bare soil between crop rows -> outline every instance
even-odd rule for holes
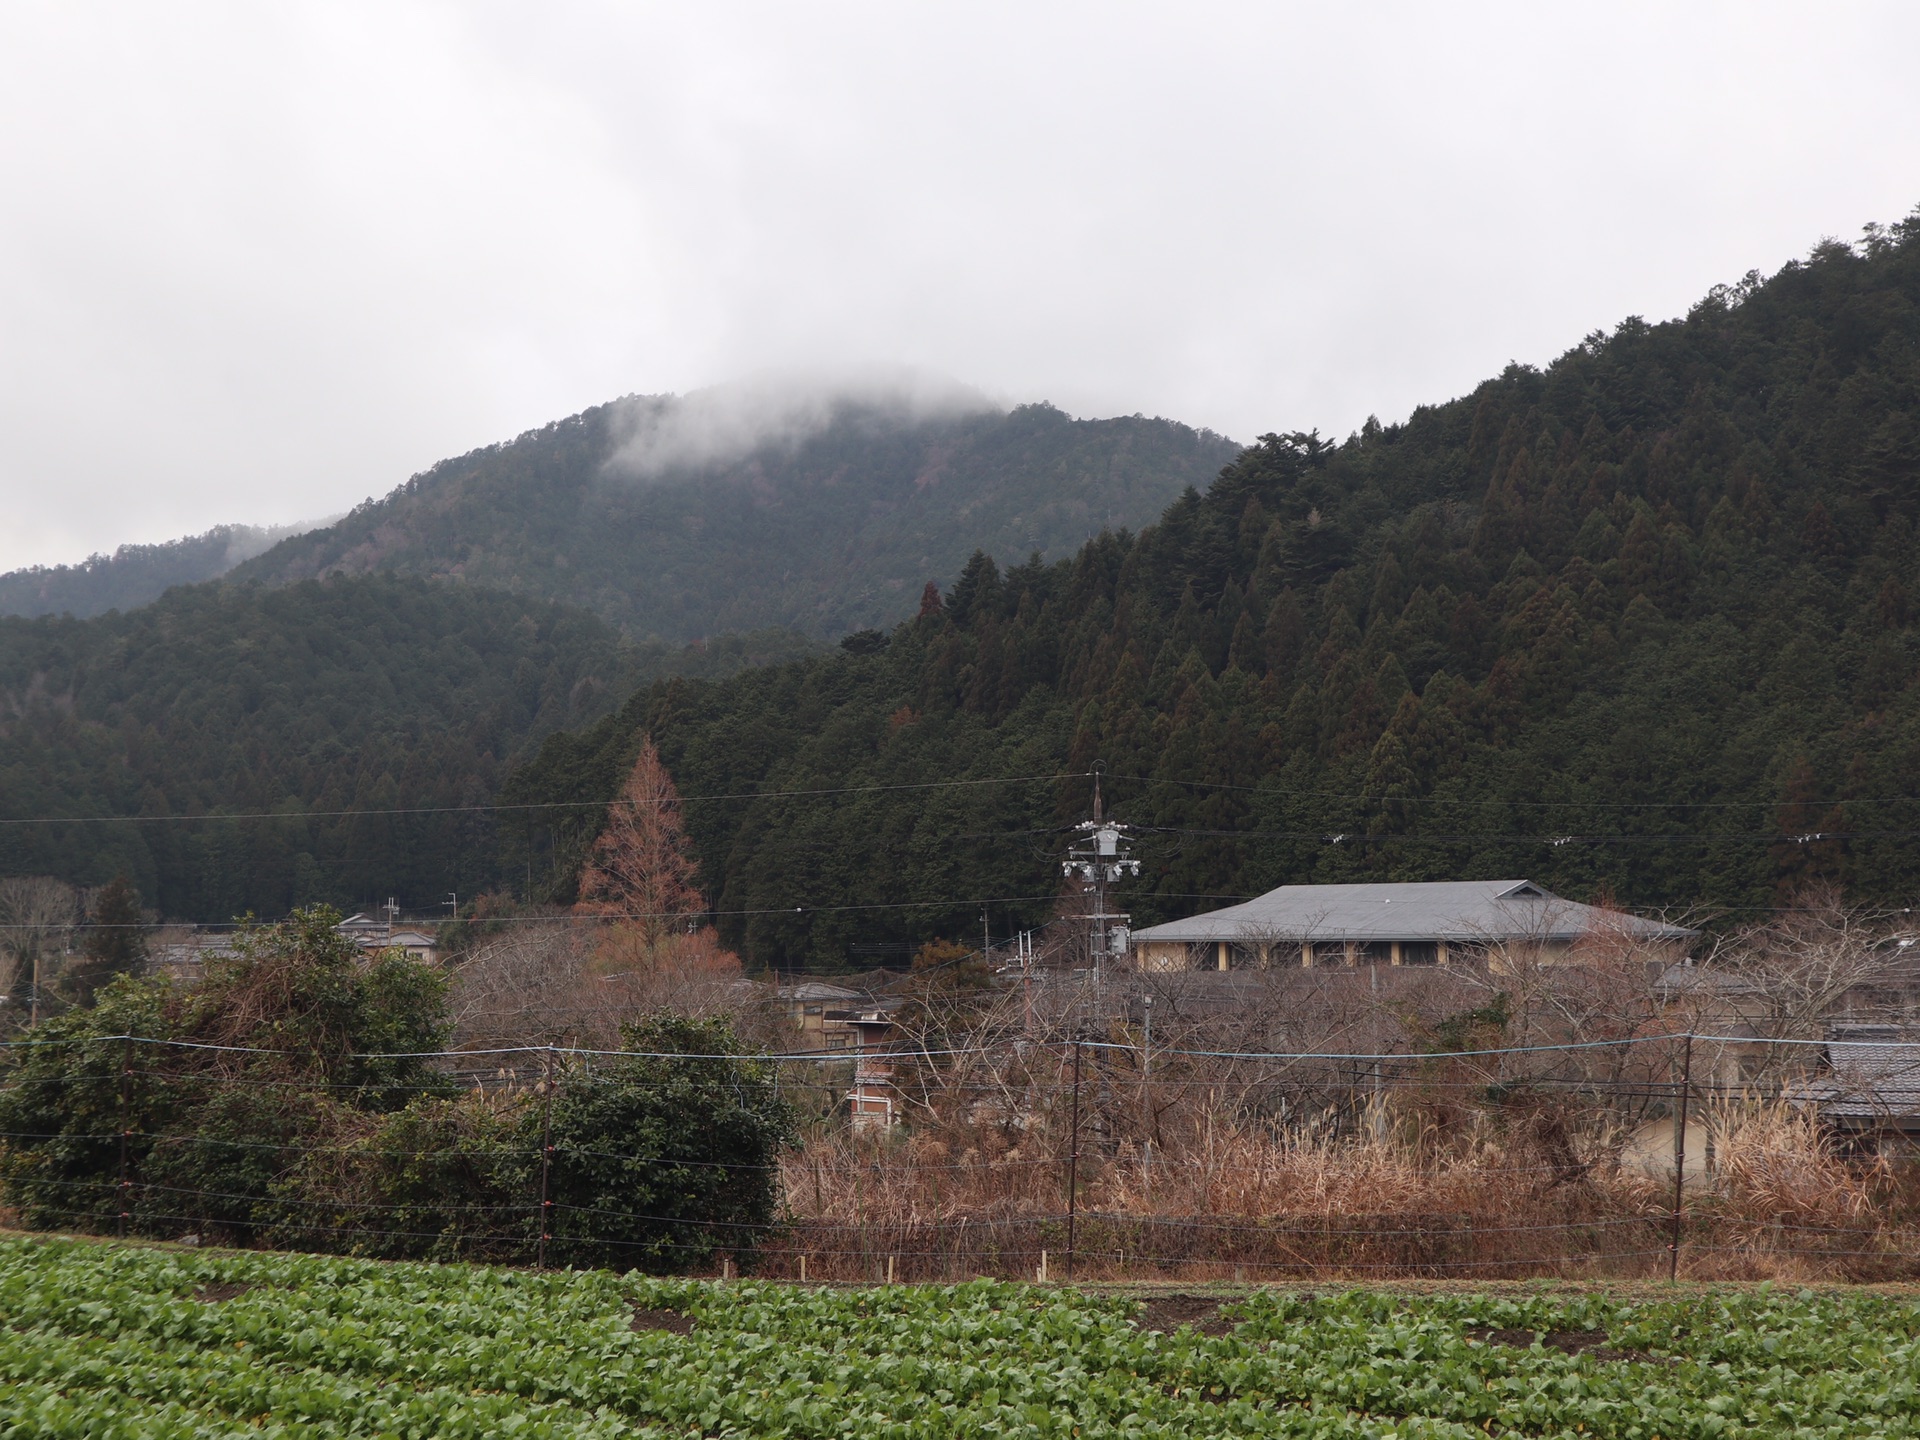
[[[675,1310],[663,1308],[635,1308],[629,1327],[635,1332],[662,1331],[679,1335],[689,1335],[696,1326],[691,1318]]]
[[[1189,1325],[1198,1333],[1210,1336],[1226,1335],[1232,1332],[1237,1322],[1220,1315],[1220,1299],[1188,1294],[1175,1294],[1154,1297],[1145,1301],[1135,1323],[1140,1330],[1165,1333],[1177,1330],[1182,1324]]]

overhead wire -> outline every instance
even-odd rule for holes
[[[934,1059],[1081,1048],[1089,1051],[1137,1054],[1145,1049],[1140,1043],[1055,1036],[1038,1039],[1018,1038],[977,1045],[928,1048],[916,1045],[856,1050],[742,1051],[695,1052],[604,1049],[576,1045],[548,1044],[432,1050],[341,1052],[341,1058],[355,1060],[435,1061],[510,1056],[633,1060],[720,1061],[765,1064]],[[1152,1056],[1295,1063],[1304,1061],[1428,1063],[1526,1055],[1582,1053],[1688,1042],[1711,1045],[1853,1047],[1920,1051],[1920,1040],[1783,1038],[1676,1031],[1663,1031],[1602,1040],[1426,1051],[1333,1052],[1196,1049],[1170,1045],[1154,1045]],[[35,1048],[135,1044],[193,1051],[271,1056],[307,1053],[286,1048],[237,1046],[117,1033],[89,1036],[0,1040],[0,1052]],[[363,1091],[396,1088],[372,1078],[340,1084]]]
[[[91,823],[175,823],[244,820],[288,820],[446,814],[512,813],[558,810],[601,810],[618,805],[634,806],[642,802],[617,794],[611,798],[570,801],[510,802],[446,806],[360,807],[331,810],[287,810],[140,815],[0,817],[0,825]],[[699,803],[738,800],[797,798],[999,785],[1051,783],[1068,779],[1090,778],[1091,772],[1059,772],[1045,775],[957,778],[929,781],[876,783],[866,785],[674,795],[653,803]]]
[[[1920,804],[1920,795],[1868,796],[1721,801],[1670,799],[1651,801],[1592,799],[1568,800],[1503,796],[1465,797],[1429,794],[1421,796],[1349,793],[1102,771],[1105,781],[1361,804],[1596,810],[1778,810],[1787,805],[1813,809],[1845,805]],[[420,815],[508,814],[595,810],[646,803],[618,794],[609,797],[552,801],[497,801],[478,804],[136,814],[45,816],[0,816],[0,825],[123,823],[143,824],[393,817]],[[716,803],[740,800],[785,799],[1020,784],[1048,784],[1093,778],[1093,770],[1067,770],[1020,776],[956,777],[937,780],[679,794],[655,803]]]
[[[1386,1214],[1371,1222],[1341,1213],[1203,1214],[1103,1207],[900,1220],[837,1219],[829,1212],[792,1214],[776,1234],[761,1220],[664,1213],[644,1203],[630,1209],[557,1197],[500,1200],[439,1195],[397,1200],[349,1189],[339,1195],[253,1192],[158,1178],[114,1181],[41,1175],[24,1179],[23,1203],[44,1222],[57,1214],[96,1228],[116,1216],[107,1204],[64,1210],[47,1202],[60,1195],[96,1194],[144,1227],[241,1227],[287,1245],[302,1238],[378,1246],[455,1243],[476,1257],[525,1258],[540,1237],[573,1253],[710,1255],[719,1236],[768,1237],[767,1261],[777,1265],[801,1255],[871,1265],[881,1256],[969,1274],[1059,1250],[1058,1229],[1069,1218],[1081,1225],[1080,1262],[1158,1269],[1227,1265],[1260,1273],[1504,1273],[1620,1265],[1673,1255],[1671,1246],[1614,1249],[1603,1237],[1645,1230],[1664,1235],[1675,1217],[1663,1209],[1532,1221],[1466,1213],[1434,1224]],[[1583,1052],[1689,1040],[1706,1045],[1889,1044],[1677,1032],[1440,1053],[1239,1051],[1156,1046],[1154,1056],[1283,1064],[1294,1061],[1423,1063]],[[348,1154],[371,1159],[528,1160],[545,1152],[522,1145],[438,1148],[372,1143],[324,1144],[187,1135],[130,1127],[96,1133],[9,1131],[0,1140],[106,1144],[118,1140],[309,1155]],[[1752,1248],[1713,1243],[1725,1237],[1786,1233],[1851,1242],[1851,1248],[1770,1244],[1785,1256],[1905,1263],[1902,1239],[1881,1221],[1833,1225],[1709,1213],[1695,1219],[1688,1254],[1751,1253]],[[838,1158],[835,1183],[891,1182],[928,1171],[959,1176],[1041,1175],[1064,1164],[1060,1153],[952,1162],[927,1156],[858,1153]],[[805,1191],[802,1159],[746,1163],[568,1144],[561,1149],[567,1162],[784,1175],[791,1195]],[[634,1052],[526,1044],[482,1050],[354,1052],[354,1058],[432,1060],[626,1057]],[[640,1052],[645,1059],[774,1062],[798,1059],[915,1059],[1015,1049],[1007,1042],[992,1046],[827,1056],[778,1052]],[[166,1046],[184,1054],[281,1056],[283,1050],[114,1035],[12,1043],[24,1049],[41,1044]],[[1472,1176],[1564,1181],[1567,1165],[1551,1161],[1535,1165],[1469,1165]],[[1141,1049],[1124,1043],[1051,1038],[1026,1047],[1059,1058],[1076,1047],[1112,1056]],[[324,1218],[434,1215],[436,1231],[323,1222]],[[573,1233],[564,1217],[664,1229],[643,1238]],[[1184,1172],[1190,1161],[1163,1155],[1141,1161],[1115,1155],[1112,1165],[1165,1177]],[[1614,1097],[1644,1100],[1671,1091],[1657,1082],[1585,1082]],[[1450,1257],[1447,1246],[1490,1239],[1510,1252]],[[1525,1237],[1578,1236],[1571,1248],[1528,1246]],[[67,1080],[111,1081],[116,1071],[81,1072]],[[251,1087],[251,1077],[229,1073],[211,1079]],[[140,1070],[141,1078],[209,1079]],[[449,1230],[463,1216],[477,1228]],[[1349,1101],[1368,1096],[1362,1079]],[[1882,1249],[1856,1248],[1884,1236]]]

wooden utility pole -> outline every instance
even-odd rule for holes
[[[1070,1283],[1074,1277],[1077,1235],[1077,1167],[1079,1156],[1080,1114],[1081,1042],[1077,1038],[1073,1043],[1071,1123],[1068,1174],[1068,1223],[1066,1269],[1067,1278]]]

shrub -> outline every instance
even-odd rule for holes
[[[280,925],[242,927],[230,955],[211,961],[199,983],[121,976],[100,990],[94,1007],[70,1012],[36,1028],[31,1042],[10,1052],[7,1082],[0,1090],[0,1191],[32,1227],[111,1228],[124,1208],[119,1186],[123,1151],[135,1226],[164,1235],[209,1226],[234,1239],[250,1238],[271,1216],[273,1187],[334,1110],[388,1111],[451,1087],[451,1080],[412,1053],[437,1049],[446,1035],[444,979],[396,950],[370,960],[335,929],[338,913],[320,908],[296,912]]]
[[[550,1259],[562,1263],[667,1272],[692,1269],[724,1251],[747,1263],[777,1216],[779,1153],[797,1140],[793,1115],[778,1093],[771,1065],[745,1057],[729,1022],[657,1012],[624,1029],[625,1045],[633,1054],[571,1065],[560,1077],[551,1104]],[[541,1105],[527,1104],[520,1115],[522,1146],[538,1152],[544,1118]]]
[[[527,1097],[471,1093],[449,1098],[429,1095],[392,1114],[338,1113],[331,1128],[278,1185],[278,1221],[268,1235],[272,1243],[294,1248],[333,1250],[379,1258],[524,1261],[532,1252],[537,1238],[536,1150],[523,1146],[518,1125]]]

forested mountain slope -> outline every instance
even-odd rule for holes
[[[506,787],[510,799],[601,801],[646,728],[690,797],[1046,775],[1105,761],[1117,814],[1146,828],[1146,873],[1126,902],[1143,923],[1288,881],[1525,875],[1570,895],[1644,906],[1764,908],[1811,881],[1836,880],[1858,899],[1913,904],[1920,886],[1920,243],[1920,218],[1711,294],[1683,320],[1598,333],[1542,371],[1517,365],[1465,397],[1331,445],[1309,435],[1270,436],[1138,536],[1103,535],[1069,560],[1002,570],[982,555],[970,563],[940,610],[896,627],[890,644],[708,682],[664,682],[584,733],[556,736]],[[1083,815],[1087,784],[1079,779],[692,802],[686,808],[725,934],[759,962],[836,964],[850,941],[977,933],[980,899],[1034,897],[996,907],[996,928],[1041,915],[1056,885],[1059,825]],[[563,895],[584,834],[528,824],[502,833],[511,858]]]
[[[302,526],[262,527],[224,524],[204,533],[164,543],[122,545],[111,555],[95,555],[73,565],[34,566],[0,574],[0,615],[33,616],[67,614],[83,618],[150,603],[172,586],[215,579],[289,535],[301,533]]]
[[[359,904],[397,894],[416,906],[496,883],[494,822],[486,807],[506,766],[552,729],[589,722],[653,674],[717,673],[802,651],[790,634],[737,639],[685,653],[633,645],[593,614],[529,597],[393,576],[316,580],[276,589],[220,584],[176,588],[150,607],[94,619],[0,619],[0,874],[48,874],[95,885],[125,871],[150,905],[173,917],[223,921],[248,910],[267,917],[316,899]],[[53,817],[94,817],[85,823],[45,823]]]
[[[797,399],[708,392],[693,397],[630,397],[442,464],[329,527],[286,542],[236,571],[236,577],[278,583],[330,573],[390,572],[461,580],[579,604],[635,636],[679,642],[730,632],[787,627],[822,639],[911,616],[926,580],[955,574],[973,548],[1064,556],[1104,527],[1144,524],[1189,483],[1205,483],[1238,448],[1216,435],[1157,419],[1075,420],[1045,404],[1000,412],[977,400],[917,409],[896,397]]]

